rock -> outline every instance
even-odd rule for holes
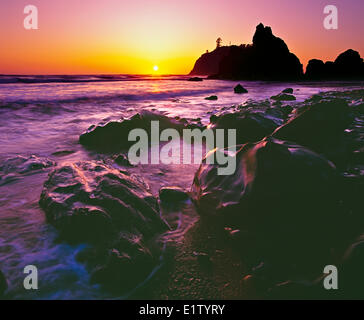
[[[357,80],[364,79],[364,64],[363,60],[358,52],[351,49],[349,49],[338,56],[334,62],[328,60],[325,64],[323,61],[315,59],[310,60],[307,66],[305,75],[306,79],[313,80],[337,80],[350,79]]]
[[[211,101],[215,100],[218,100],[218,97],[215,95],[211,95],[213,96],[206,97],[205,100],[213,100]]]
[[[223,46],[218,48],[217,47],[214,51],[207,53],[204,54],[196,61],[192,71],[191,70],[190,75],[213,75],[218,73],[220,63],[225,56],[229,54],[230,50],[230,47]]]
[[[8,288],[8,284],[5,276],[1,270],[0,271],[0,297],[2,297],[7,289]]]
[[[271,99],[278,101],[293,101],[297,99],[292,95],[283,93],[281,93],[275,96],[272,96]]]
[[[151,121],[159,121],[159,129],[162,130],[169,128],[173,128],[181,131],[186,125],[182,120],[175,120],[159,113],[147,111],[142,111],[129,119],[118,121],[111,121],[105,124],[100,124],[96,126],[92,126],[84,133],[80,137],[79,142],[84,146],[101,151],[114,151],[128,148],[136,142],[134,141],[128,141],[128,136],[130,131],[137,128],[143,129],[150,133]]]
[[[282,93],[291,94],[293,94],[293,90],[294,92],[293,88],[287,88],[283,90]]]
[[[238,85],[234,87],[234,93],[239,94],[248,93],[248,89],[247,91],[242,85],[238,84]]]
[[[292,141],[309,148],[317,152],[325,154],[333,161],[332,151],[339,146],[339,141],[345,130],[352,120],[350,109],[346,101],[342,99],[333,99],[329,100],[325,100],[309,103],[298,111],[296,115],[285,124],[274,131],[273,136],[278,139]]]
[[[203,79],[199,77],[191,77],[193,78],[189,78],[188,81],[195,82],[199,82],[203,81]]]
[[[89,242],[95,249],[95,256],[89,259],[94,281],[100,280],[106,287],[124,291],[138,284],[141,279],[145,279],[159,262],[161,248],[157,241],[159,235],[169,229],[160,216],[157,200],[149,191],[146,184],[137,176],[124,174],[117,170],[98,162],[79,162],[66,165],[51,172],[44,186],[39,203],[41,207],[46,213],[47,221],[58,229],[62,238],[71,242]]]
[[[192,188],[191,195],[201,216],[201,222],[222,227],[229,225],[235,229],[244,230],[255,233],[257,241],[262,242],[249,245],[264,248],[264,254],[271,259],[299,261],[306,265],[305,259],[314,259],[314,263],[319,263],[328,256],[333,239],[337,238],[338,219],[341,213],[337,171],[333,164],[321,156],[301,146],[287,142],[266,137],[262,142],[245,144],[236,154],[236,169],[234,174],[220,177],[217,173],[218,166],[203,162],[195,176]],[[330,220],[330,229],[326,226]]]
[[[248,45],[244,44],[239,46],[234,45],[227,47],[218,48],[212,52],[203,55],[196,63],[191,73],[194,74],[208,74],[209,78],[218,79],[243,80],[294,80],[303,78],[303,67],[299,60],[294,54],[290,52],[287,46],[283,40],[273,35],[272,31],[270,27],[266,27],[262,24],[259,24],[253,37],[253,43]]]
[[[236,129],[236,136],[237,144],[240,144],[248,142],[255,142],[260,140],[266,136],[272,133],[283,121],[277,123],[273,119],[268,117],[261,113],[256,113],[244,110],[244,109],[240,112],[232,113],[226,113],[217,118],[217,120],[213,119],[214,121],[211,126],[211,129]],[[225,142],[228,141],[226,136]],[[228,130],[225,130],[226,135]]]
[[[326,78],[327,76],[327,72],[325,67],[325,63],[321,60],[315,59],[310,59],[306,68],[306,72],[305,74],[306,78],[314,80]]]
[[[162,187],[159,192],[159,196],[161,201],[166,202],[178,202],[185,201],[189,199],[189,195],[182,189],[178,187]]]
[[[349,49],[338,56],[334,62],[335,67],[337,75],[344,78],[364,78],[364,65],[363,60],[360,56],[359,52]]]

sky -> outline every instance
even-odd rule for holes
[[[7,74],[148,74],[152,73],[171,74],[186,74],[191,70],[195,61],[202,53],[215,48],[217,38],[221,37],[224,45],[232,44],[251,43],[256,25],[261,22],[265,25],[271,26],[274,34],[286,42],[291,52],[295,52],[305,67],[309,59],[334,60],[338,54],[350,48],[358,51],[364,57],[364,0],[183,0],[0,0],[0,74]],[[325,5],[336,5],[338,9],[338,30],[326,30],[322,24],[325,16],[323,12]],[[31,4],[38,8],[38,30],[25,30],[23,22],[25,18],[24,7]],[[153,66],[158,66],[158,71],[153,70]]]

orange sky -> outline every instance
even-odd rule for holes
[[[0,73],[7,74],[85,74],[108,73],[153,73],[153,65],[159,65],[158,73],[169,74],[185,74],[191,70],[196,59],[207,49],[214,49],[216,37],[221,37],[224,44],[251,43],[256,25],[261,22],[272,27],[274,34],[284,39],[292,52],[296,54],[305,66],[310,58],[333,59],[341,52],[349,48],[357,50],[364,56],[364,21],[363,17],[364,1],[360,0],[323,1],[319,0],[296,1],[292,0],[199,0],[76,0],[0,0]],[[327,31],[323,26],[323,7],[328,4],[337,5],[339,12],[339,29]],[[39,11],[39,30],[25,30],[23,26],[24,7],[29,4],[36,5]]]

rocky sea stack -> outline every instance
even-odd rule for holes
[[[197,61],[190,75],[208,75],[213,78],[219,79],[260,80],[295,80],[303,78],[303,70],[302,65],[299,60],[294,54],[290,52],[285,42],[281,39],[273,35],[271,28],[260,23],[256,28],[253,39],[253,43],[248,45],[243,44],[239,46],[234,45],[230,46],[219,47],[210,53],[203,54]]]
[[[305,77],[310,80],[328,80],[349,79],[353,80],[364,79],[364,64],[363,60],[358,52],[351,49],[349,49],[338,56],[334,62],[330,61],[325,62],[325,64],[322,60],[314,59],[310,60],[307,66]]]

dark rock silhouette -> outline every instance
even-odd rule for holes
[[[206,97],[205,100],[215,101],[219,99],[218,98],[216,95],[211,95],[213,96]]]
[[[252,45],[245,45],[224,47],[218,48],[211,53],[207,53],[198,59],[190,75],[201,74],[205,74],[217,79],[231,79],[254,80],[277,80],[300,79],[303,75],[302,65],[297,57],[291,53],[283,40],[273,35],[270,27],[266,27],[262,24],[259,24],[254,35]]]
[[[148,187],[141,179],[135,176],[125,174],[100,162],[92,162],[88,161],[69,164],[54,170],[49,176],[44,186],[39,203],[46,213],[47,221],[58,229],[62,238],[72,242],[87,242],[92,245],[92,249],[83,260],[89,264],[92,271],[92,279],[118,291],[123,291],[133,288],[147,277],[159,261],[161,250],[155,239],[162,233],[168,230],[166,223],[160,218],[157,200],[149,191]]]
[[[230,47],[224,46],[220,47],[217,47],[214,51],[210,52],[204,54],[197,60],[193,69],[190,73],[190,75],[210,75],[217,74],[219,70],[219,65],[222,59],[229,54],[230,50]]]
[[[307,66],[306,71],[305,78],[309,80],[324,80],[359,79],[364,79],[364,64],[363,60],[358,52],[351,49],[349,49],[338,56],[334,62],[329,61],[325,63],[321,60],[315,59],[310,60]]]
[[[234,93],[239,94],[248,93],[248,90],[244,88],[241,84],[238,84],[238,85],[234,87]]]
[[[188,81],[195,82],[199,82],[203,81],[203,79],[199,77],[191,77],[193,78],[189,78]]]

